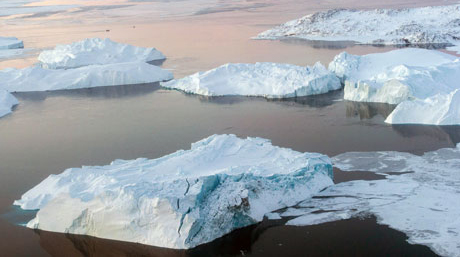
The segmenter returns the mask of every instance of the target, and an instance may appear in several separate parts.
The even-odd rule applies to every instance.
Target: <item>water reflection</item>
[[[310,40],[299,38],[291,37],[293,38],[284,38],[280,39],[281,42],[287,44],[291,44],[308,46],[317,49],[343,49],[351,47],[357,44],[353,41],[334,41],[314,40]]]
[[[403,124],[399,125],[392,125],[392,129],[404,137],[409,138],[421,137],[425,137],[429,136],[438,140],[449,141],[453,147],[460,142],[460,126],[456,125],[450,126],[445,126],[423,125]]]
[[[151,93],[161,88],[159,81],[154,83],[136,84],[130,85],[110,86],[89,88],[66,90],[45,91],[45,92],[38,91],[34,92],[19,92],[14,94],[20,101],[22,100],[33,101],[37,102],[46,100],[49,97],[57,97],[61,96],[73,98],[111,98],[134,97],[140,96]]]
[[[386,119],[391,112],[395,109],[396,105],[392,105],[384,103],[374,103],[362,102],[346,101],[346,117],[358,117],[362,120],[367,119],[371,119],[378,115]]]
[[[191,94],[184,93],[186,96],[197,99],[201,102],[224,105],[231,105],[236,104],[247,101],[261,101],[288,106],[306,106],[314,108],[321,108],[329,106],[343,99],[343,90],[336,90],[324,94],[299,97],[271,99],[271,98],[258,97],[240,96],[207,96]]]
[[[280,38],[279,41],[283,43],[289,44],[302,45],[311,47],[315,49],[330,49],[332,50],[349,48],[357,45],[366,46],[370,46],[378,48],[404,48],[409,47],[413,48],[436,49],[444,49],[453,45],[449,43],[435,43],[413,44],[385,45],[380,43],[366,44],[361,44],[357,42],[353,41],[333,41],[315,40],[311,40],[295,37],[289,37],[287,38]]]
[[[401,232],[391,229],[387,226],[378,225],[374,216],[331,222],[317,225],[300,227],[286,226],[279,225],[285,221],[271,221],[265,220],[257,225],[252,226],[232,232],[231,234],[199,247],[189,250],[176,250],[149,246],[112,240],[101,239],[92,237],[57,233],[42,231],[35,231],[40,239],[40,245],[52,256],[162,256],[173,257],[198,256],[202,257],[215,256],[303,256],[307,253],[312,256],[347,256],[351,255],[368,256],[378,255],[383,256],[436,256],[428,247],[406,243],[407,237]]]

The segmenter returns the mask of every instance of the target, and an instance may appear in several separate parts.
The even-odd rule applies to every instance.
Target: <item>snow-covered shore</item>
[[[261,33],[255,38],[258,39],[280,39],[293,37],[311,40],[340,41],[354,41],[363,44],[394,45],[426,45],[439,44],[456,45],[460,44],[460,40],[458,37],[460,30],[459,22],[460,18],[460,5],[448,5],[446,6],[436,6],[402,9],[349,10],[343,9],[339,9],[320,12],[308,15],[299,19],[293,20],[274,28]]]
[[[198,94],[208,96],[225,96],[232,95],[255,96],[261,96],[269,98],[285,98],[326,93],[330,91],[340,89],[341,85],[339,80],[333,73],[328,71],[324,66],[318,63],[311,67],[304,67],[287,64],[271,63],[267,63],[241,64],[226,64],[214,69],[204,72],[199,72],[181,79],[171,81],[162,84],[163,87],[180,90],[189,93]]]
[[[332,165],[329,157],[315,153],[303,153],[284,148],[273,146],[269,140],[258,138],[240,139],[233,135],[214,135],[192,144],[191,150],[181,150],[157,159],[116,160],[109,165],[68,169],[59,175],[52,175],[26,193],[14,203],[24,209],[39,209],[36,218],[28,223],[28,227],[51,231],[79,234],[173,248],[189,248],[211,241],[228,233],[235,229],[253,224],[262,220],[265,214],[284,207],[293,205],[332,184]]]

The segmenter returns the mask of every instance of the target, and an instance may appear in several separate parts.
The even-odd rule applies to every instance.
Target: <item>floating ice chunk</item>
[[[22,48],[24,47],[23,42],[15,37],[0,37],[0,51],[6,49],[13,49]]]
[[[386,53],[371,54],[362,56],[352,55],[345,52],[337,55],[329,65],[329,70],[333,72],[342,79],[344,85],[344,99],[353,101],[372,102],[380,102],[392,104],[397,104],[408,99],[424,99],[439,93],[448,93],[460,87],[457,82],[459,78],[460,64],[455,56],[432,50],[418,49],[409,49],[411,48],[391,51]]]
[[[460,5],[449,5],[447,6],[442,6],[402,9],[386,9],[364,10],[366,11],[338,9],[314,13],[299,19],[293,20],[274,28],[259,34],[255,39],[278,39],[294,37],[310,40],[343,41],[353,41],[365,44],[406,45],[429,44],[457,44],[460,42],[457,37],[460,33],[460,28],[459,24],[460,16]]]
[[[421,124],[444,125],[460,125],[460,90],[458,89],[449,94],[439,94],[423,100],[405,101],[398,105],[393,112],[389,115],[385,121],[386,123],[395,124]]]
[[[13,106],[18,104],[18,100],[11,94],[8,92],[4,90],[0,89],[0,117],[1,117],[10,113]]]
[[[239,95],[250,96],[261,96],[269,98],[284,98],[320,94],[341,88],[340,82],[333,73],[329,72],[324,66],[318,63],[311,67],[304,67],[286,64],[270,63],[257,63],[253,64],[226,64],[214,69],[204,72],[199,72],[184,78],[164,83],[161,85],[168,88],[178,89],[190,93],[211,96]]]
[[[410,243],[427,245],[439,255],[448,256],[460,256],[460,206],[458,202],[460,198],[460,144],[455,148],[448,148],[426,153],[422,156],[418,156],[406,153],[390,152],[362,153],[358,152],[341,154],[333,158],[333,163],[344,171],[369,170],[373,172],[401,172],[401,175],[388,175],[387,179],[370,181],[359,180],[340,183],[330,187],[298,205],[318,208],[324,212],[312,212],[287,222],[291,225],[308,225],[337,220],[370,213],[377,216],[378,223],[388,225],[407,234]],[[408,174],[404,171],[413,171]]]
[[[284,207],[291,206],[332,184],[332,166],[329,157],[315,153],[301,153],[289,149],[273,146],[269,140],[258,138],[240,139],[233,135],[214,135],[193,144],[190,150],[181,150],[158,159],[116,160],[109,165],[68,169],[59,175],[52,175],[26,193],[14,203],[24,209],[39,209],[36,218],[28,223],[28,227],[51,231],[82,234],[172,248],[190,248],[213,240],[235,229],[261,221],[265,214]]]
[[[127,63],[121,63],[102,65],[92,65],[74,69],[60,70],[45,69],[37,66],[20,69],[13,69],[11,68],[0,70],[0,89],[5,89],[11,92],[40,91],[68,89],[86,88],[104,86],[147,83],[170,80],[174,77],[170,72],[144,62],[131,62]]]
[[[136,62],[140,61],[147,62],[157,60],[162,60],[166,58],[162,53],[154,48],[135,47],[131,45],[113,42],[109,39],[92,38],[80,41],[67,45],[58,45],[52,50],[47,50],[40,53],[38,59],[42,67],[52,69],[62,69],[75,68],[90,65],[129,62]]]

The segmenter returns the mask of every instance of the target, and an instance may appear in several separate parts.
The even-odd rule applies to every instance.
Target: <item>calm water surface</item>
[[[191,143],[213,134],[232,133],[241,137],[256,136],[271,139],[274,145],[291,148],[295,150],[320,152],[331,156],[349,151],[399,150],[418,154],[444,147],[452,147],[460,141],[460,129],[457,125],[444,127],[404,125],[390,126],[382,122],[395,106],[383,104],[354,103],[341,100],[343,92],[338,91],[323,95],[278,101],[245,97],[208,98],[161,89],[158,84],[147,84],[54,92],[15,94],[20,102],[12,114],[0,119],[0,256],[59,256],[112,255],[191,256],[235,255],[278,256],[283,252],[288,254],[375,255],[372,249],[379,249],[388,255],[431,255],[427,247],[407,245],[403,234],[375,224],[375,219],[371,217],[301,228],[278,226],[267,222],[233,233],[229,236],[190,252],[177,251],[107,240],[45,232],[35,232],[15,224],[26,221],[34,213],[24,213],[11,206],[12,202],[49,175],[62,172],[66,168],[87,165],[105,165],[115,159],[156,158],[180,149],[188,149]],[[0,18],[3,36],[17,36],[24,40],[27,47],[38,49],[49,48],[58,43],[67,43],[87,37],[109,37],[114,40],[144,46],[155,46],[169,57],[162,66],[173,71],[176,77],[182,77],[197,71],[209,69],[227,62],[245,62],[268,61],[307,65],[320,61],[326,65],[337,54],[344,50],[358,54],[387,51],[393,49],[343,44],[310,43],[303,41],[256,41],[249,38],[278,23],[315,11],[339,6],[346,7],[408,6],[430,4],[434,1],[393,1],[383,4],[372,1],[344,1],[338,4],[333,1],[284,1],[277,3],[267,1],[267,6],[259,8],[239,8],[229,12],[229,7],[218,5],[197,15],[160,18],[143,13],[142,20],[119,13],[120,21],[114,13],[81,13],[82,16],[43,15],[29,20]],[[0,61],[0,67],[24,67],[34,63],[36,56],[16,60]]]

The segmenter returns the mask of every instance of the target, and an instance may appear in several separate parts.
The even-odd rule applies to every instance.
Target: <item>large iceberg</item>
[[[18,100],[11,94],[5,90],[0,89],[0,117],[1,117],[10,113],[13,106],[18,104]]]
[[[319,12],[291,21],[259,34],[255,39],[276,39],[293,37],[311,40],[340,41],[353,41],[364,44],[406,45],[429,44],[451,44],[455,45],[460,44],[458,36],[460,33],[460,5],[449,5],[447,6],[435,6],[405,9],[348,10],[340,9]]]
[[[89,65],[104,64],[127,62],[148,62],[158,60],[162,60],[166,58],[162,53],[154,48],[148,48],[138,47],[126,44],[119,43],[109,40],[111,39],[90,38],[67,45],[58,45],[52,50],[48,50],[41,52],[38,58],[39,63],[42,67],[52,69],[62,69],[75,68]]]
[[[0,50],[8,49],[12,49],[23,48],[24,46],[22,41],[15,37],[0,37]]]
[[[47,69],[37,66],[20,69],[8,68],[0,71],[0,89],[4,89],[13,92],[40,91],[68,89],[87,88],[91,87],[108,86],[157,82],[169,80],[173,78],[172,73],[153,65],[148,64],[144,62],[129,62],[125,63],[118,63],[103,65],[91,65],[73,69],[59,70]]]
[[[269,140],[258,138],[240,139],[233,135],[214,135],[192,144],[191,150],[181,150],[157,159],[116,160],[109,165],[68,169],[59,175],[51,175],[39,184],[24,194],[15,204],[26,210],[39,209],[36,217],[27,224],[28,228],[93,236],[172,248],[190,248],[213,240],[235,229],[253,224],[262,220],[265,214],[278,209],[293,205],[332,184],[332,165],[328,157],[317,153],[303,153],[284,148],[273,146]]]
[[[394,124],[420,124],[443,125],[456,125],[460,124],[460,88],[448,94],[439,94],[429,98],[421,100],[405,101],[398,105],[386,119],[384,122]]]
[[[329,64],[329,70],[333,72],[341,79],[344,84],[344,99],[353,101],[368,102],[380,102],[392,104],[397,104],[408,99],[424,99],[439,93],[449,93],[459,87],[458,83],[460,64],[455,56],[433,50],[409,48],[382,53],[370,54],[362,56],[349,54],[344,52],[336,56],[333,61]]]
[[[399,230],[407,234],[409,243],[426,245],[438,254],[444,256],[460,256],[460,207],[459,203],[460,195],[460,144],[455,148],[448,148],[426,153],[422,156],[398,152],[351,152],[342,154],[332,158],[334,166],[344,171],[367,171],[385,175],[386,179],[368,181],[364,180],[358,180],[340,183],[330,187],[311,198],[297,205],[296,216],[303,211],[303,215],[288,221],[287,225],[309,225],[361,216],[371,214],[377,216],[378,223],[387,225],[394,229]],[[296,213],[291,209],[288,213]]]
[[[241,63],[237,64],[226,64],[214,69],[204,72],[199,72],[184,78],[164,83],[161,83],[163,87],[181,90],[185,92],[209,96],[240,95],[249,96],[261,96],[269,98],[282,98],[320,94],[342,88],[339,79],[322,65],[319,62],[312,67],[304,67],[287,64],[269,63],[264,63],[246,64]]]

